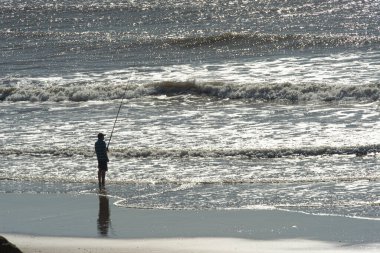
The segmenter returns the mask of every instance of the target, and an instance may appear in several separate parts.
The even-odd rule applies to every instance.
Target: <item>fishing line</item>
[[[112,130],[110,136],[107,146],[107,151],[110,144],[112,137],[116,124],[116,123],[118,119],[121,108],[123,104],[124,99],[127,91],[127,87],[129,86],[126,85],[123,96],[118,109],[117,115],[114,122]],[[130,77],[128,78],[127,83],[129,82],[134,74],[134,72],[132,72]]]

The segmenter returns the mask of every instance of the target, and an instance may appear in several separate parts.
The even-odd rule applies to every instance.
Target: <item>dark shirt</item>
[[[98,140],[95,144],[95,150],[97,157],[98,161],[109,161],[108,158],[106,145],[105,141],[98,139]]]

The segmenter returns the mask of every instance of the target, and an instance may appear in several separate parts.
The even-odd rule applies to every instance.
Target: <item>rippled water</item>
[[[115,204],[122,207],[193,209],[239,209],[276,208],[320,214],[342,215],[379,219],[379,185],[378,152],[380,148],[379,124],[380,72],[379,2],[375,1],[224,1],[87,1],[67,0],[60,2],[45,0],[34,1],[0,0],[0,158],[0,192],[66,193],[97,194],[96,161],[93,147],[98,132],[110,133],[122,98],[124,103],[110,146],[110,169],[107,175],[107,193],[115,198]]]
[[[379,111],[376,103],[354,105],[308,105],[248,104],[242,101],[226,100],[207,100],[185,96],[168,98],[152,98],[127,101],[123,109],[110,146],[111,161],[108,176],[108,193],[118,199],[117,205],[132,207],[201,209],[208,208],[279,208],[319,213],[329,213],[374,218],[378,216],[379,173],[378,158],[373,152],[379,150],[377,132]],[[7,112],[7,118],[2,118],[2,128],[7,130],[2,137],[3,168],[1,172],[3,192],[47,192],[96,193],[96,160],[93,149],[97,130],[107,131],[112,128],[113,122],[109,120],[109,115],[115,115],[117,108],[117,102],[89,103],[66,103],[24,104],[2,103],[2,112]],[[357,157],[360,151],[369,152],[369,156]]]

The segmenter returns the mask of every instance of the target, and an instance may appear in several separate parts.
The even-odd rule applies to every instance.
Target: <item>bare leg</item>
[[[100,170],[98,170],[98,175],[99,189],[101,189],[102,183],[101,185],[102,181],[101,183],[102,175],[102,171]]]
[[[104,189],[105,185],[105,179],[106,171],[104,170],[101,171],[102,182],[102,186]]]

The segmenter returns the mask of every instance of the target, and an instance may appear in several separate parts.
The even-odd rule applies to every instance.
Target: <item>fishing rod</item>
[[[117,115],[114,122],[112,130],[110,136],[107,146],[107,151],[110,144],[112,137],[116,124],[116,123],[118,119],[121,108],[123,104],[124,99],[127,91],[127,87],[129,86],[126,85],[123,96],[118,109]],[[128,79],[127,82],[128,83],[132,77],[134,73],[133,71],[131,75]]]

